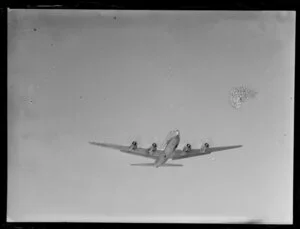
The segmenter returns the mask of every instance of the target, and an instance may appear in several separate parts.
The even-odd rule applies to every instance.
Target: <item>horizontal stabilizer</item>
[[[140,163],[136,164],[131,164],[131,166],[153,166],[156,164],[152,163]]]
[[[160,166],[165,167],[172,167],[175,166],[173,167],[180,166],[184,166],[181,164],[164,164]]]
[[[155,164],[156,163],[139,163],[137,164],[130,164],[133,166],[153,166],[154,168]],[[171,167],[184,166],[181,164],[164,164],[162,165],[158,166],[160,167]]]

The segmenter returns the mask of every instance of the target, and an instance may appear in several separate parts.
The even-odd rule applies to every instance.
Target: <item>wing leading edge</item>
[[[174,155],[172,158],[172,160],[175,160],[187,158],[196,156],[200,156],[212,153],[213,152],[221,151],[226,150],[238,148],[242,147],[242,145],[236,145],[232,146],[228,146],[218,147],[214,147],[208,148],[204,150],[200,149],[193,149],[188,152],[185,152],[181,150],[176,150]]]
[[[160,156],[159,155],[163,153],[163,151],[159,150],[154,151],[156,152],[149,153],[148,149],[139,147],[135,149],[131,149],[130,146],[126,146],[114,144],[108,143],[88,142],[90,143],[90,144],[103,147],[109,148],[121,151],[122,152],[134,155],[141,156],[149,158],[156,159]]]

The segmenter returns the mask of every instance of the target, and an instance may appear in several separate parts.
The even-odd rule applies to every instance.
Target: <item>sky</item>
[[[294,86],[295,30],[295,12],[235,11],[161,11],[9,10],[8,15],[8,189],[7,216],[14,221],[76,221],[117,222],[121,221],[140,222],[224,222],[256,220],[266,223],[292,223]],[[141,147],[149,147],[153,142],[162,143],[169,131],[179,128],[181,135],[180,149],[187,143],[198,149],[205,140],[213,146],[244,145],[240,148],[182,160],[183,167],[171,168],[133,167],[130,163],[143,163],[151,160],[88,144],[92,141],[129,145],[135,139]],[[238,109],[234,109],[230,104],[228,95],[231,89],[243,85],[257,92],[255,98],[251,98]]]

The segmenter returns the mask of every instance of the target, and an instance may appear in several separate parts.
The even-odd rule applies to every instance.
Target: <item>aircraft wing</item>
[[[214,147],[203,149],[192,149],[188,152],[185,152],[181,150],[176,150],[174,155],[172,158],[172,160],[175,160],[187,158],[196,156],[200,156],[212,153],[213,152],[232,149],[238,148],[243,146],[241,145],[235,145],[233,146],[228,146],[218,147]]]
[[[135,155],[141,156],[154,159],[157,159],[163,152],[162,150],[158,150],[158,148],[155,152],[149,153],[148,150],[149,149],[137,147],[136,149],[130,149],[130,146],[125,146],[114,144],[107,143],[89,142],[90,144],[109,148],[118,150],[122,152],[130,154]]]

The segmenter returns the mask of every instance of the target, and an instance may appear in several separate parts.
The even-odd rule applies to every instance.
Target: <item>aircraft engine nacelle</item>
[[[149,149],[148,152],[151,153],[155,152],[157,149],[157,144],[155,143],[153,143]]]
[[[187,152],[191,151],[191,145],[190,144],[186,144],[183,148],[184,153],[185,152]]]
[[[133,150],[137,149],[137,142],[135,141],[133,141],[130,147],[131,150]]]
[[[209,148],[209,144],[208,143],[204,143],[201,147],[201,151],[204,152],[205,152],[205,150]]]

